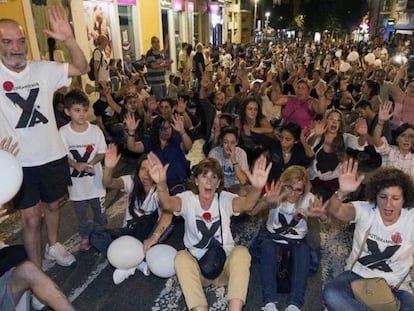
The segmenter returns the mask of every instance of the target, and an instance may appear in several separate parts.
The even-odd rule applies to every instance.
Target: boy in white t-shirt
[[[72,185],[68,187],[70,200],[73,201],[79,224],[79,232],[81,239],[80,250],[85,251],[90,248],[89,239],[89,234],[95,227],[104,226],[106,222],[104,202],[105,200],[106,191],[102,183],[102,168],[101,161],[103,160],[106,150],[105,136],[98,126],[89,123],[87,119],[87,113],[89,105],[89,100],[82,91],[74,90],[65,95],[65,113],[70,116],[71,122],[60,128],[59,132],[68,154],[69,165],[71,168],[71,177]],[[92,208],[94,215],[93,223],[88,219],[87,210],[89,206]]]

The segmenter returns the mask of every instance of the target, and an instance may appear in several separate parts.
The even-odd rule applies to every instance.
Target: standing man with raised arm
[[[59,265],[68,266],[75,262],[75,258],[58,242],[59,206],[58,201],[65,194],[70,180],[68,162],[63,144],[60,139],[57,128],[52,105],[53,94],[57,88],[70,85],[72,76],[81,75],[88,71],[88,64],[82,51],[76,42],[68,18],[68,13],[57,6],[49,8],[48,13],[51,29],[43,31],[51,37],[64,43],[70,54],[73,63],[59,63],[43,61],[27,61],[28,50],[26,37],[22,27],[13,19],[0,19],[0,86],[0,137],[12,136],[19,143],[20,151],[17,156],[23,168],[24,177],[22,186],[14,201],[15,207],[22,210],[23,234],[24,245],[30,260],[38,267],[42,268],[41,251],[41,239],[40,235],[42,207],[46,223],[48,242],[46,249],[45,258],[56,260]]]

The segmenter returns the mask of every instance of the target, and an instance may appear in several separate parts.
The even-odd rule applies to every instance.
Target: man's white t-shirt
[[[0,84],[2,88],[0,91],[0,137],[5,137],[12,136],[19,144],[19,152],[17,157],[23,167],[30,167],[42,165],[52,161],[62,158],[66,155],[66,151],[58,133],[53,107],[53,95],[56,90],[64,86],[70,86],[71,80],[68,76],[68,63],[62,63],[43,61],[38,61],[28,62],[26,67],[22,72],[18,73],[11,71],[0,61]]]

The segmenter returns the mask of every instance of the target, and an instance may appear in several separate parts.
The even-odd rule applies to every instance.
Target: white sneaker
[[[113,280],[116,285],[120,284],[121,283],[130,276],[133,275],[134,275],[136,269],[135,267],[127,270],[119,269],[115,269],[113,273]]]
[[[278,311],[278,310],[275,303],[271,302],[269,303],[268,303],[263,307],[262,308],[263,311]]]
[[[38,311],[43,309],[47,306],[45,305],[41,302],[33,295],[31,297],[32,301],[31,299],[31,304],[33,309]]]
[[[284,310],[287,311],[302,311],[295,305],[291,304]]]
[[[76,260],[74,256],[66,250],[64,246],[58,242],[52,246],[50,246],[46,244],[45,258],[49,260],[54,260],[58,264],[62,266],[71,266]]]
[[[143,273],[145,277],[150,275],[150,271],[148,266],[145,260],[143,260],[137,267],[137,269]]]

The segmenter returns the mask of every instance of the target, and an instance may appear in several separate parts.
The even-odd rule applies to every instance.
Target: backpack
[[[94,54],[97,49],[98,51],[98,48],[95,48],[95,50],[93,52],[89,62],[89,69],[88,76],[91,81],[95,81],[96,78],[94,72]],[[103,54],[101,51],[101,56],[99,66],[103,65],[102,64],[103,58]]]

